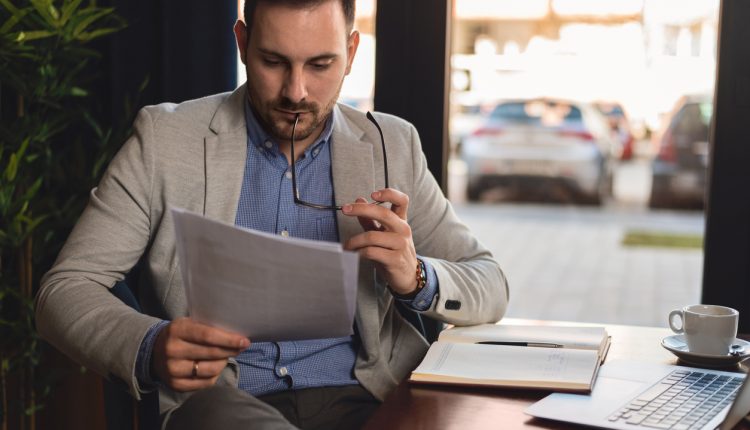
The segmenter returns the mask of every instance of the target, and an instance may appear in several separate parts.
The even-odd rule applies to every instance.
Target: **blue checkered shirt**
[[[259,125],[250,107],[246,104],[248,143],[246,164],[235,224],[247,228],[300,238],[335,242],[339,240],[335,211],[315,209],[297,205],[293,201],[291,179],[288,162],[277,145]],[[286,390],[325,386],[336,386],[357,384],[353,371],[356,355],[356,335],[337,338],[282,342],[255,342],[237,357],[239,368],[239,388],[255,396]],[[321,136],[305,150],[304,154],[296,163],[297,182],[301,197],[307,201],[324,204],[334,204],[330,147],[333,120],[331,115]],[[169,321],[163,321],[152,326],[141,344],[136,367],[136,374],[140,383],[147,388],[155,383],[147,369],[157,334]],[[405,302],[417,310],[427,310],[439,288],[434,269],[426,262],[427,283],[414,300]],[[290,265],[290,270],[294,270],[294,262],[281,262]]]

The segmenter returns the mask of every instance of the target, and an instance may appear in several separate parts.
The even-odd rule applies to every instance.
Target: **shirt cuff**
[[[153,348],[158,335],[161,331],[170,321],[163,320],[150,327],[140,345],[136,361],[136,377],[142,389],[149,390],[156,388],[159,380],[151,375],[151,363]]]
[[[425,285],[413,299],[403,299],[396,297],[396,299],[405,304],[416,311],[425,311],[429,309],[433,302],[433,301],[439,290],[439,283],[435,269],[427,260],[417,257],[424,263],[426,280]]]

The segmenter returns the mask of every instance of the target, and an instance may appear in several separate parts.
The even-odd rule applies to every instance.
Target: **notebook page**
[[[539,381],[545,385],[574,384],[589,385],[597,368],[597,351],[556,348],[542,348],[445,342],[439,341],[432,345],[424,359],[412,376],[412,380],[456,382],[460,379],[467,383],[513,385],[515,381],[521,385],[536,385]]]
[[[537,326],[482,324],[474,326],[462,327],[457,327],[441,332],[439,339],[444,341],[472,343],[486,341],[529,342],[559,344],[566,348],[589,349],[598,350],[607,336],[606,330],[602,327]]]

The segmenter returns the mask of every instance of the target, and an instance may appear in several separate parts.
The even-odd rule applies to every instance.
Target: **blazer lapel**
[[[331,150],[332,154],[332,170],[335,200],[340,205],[354,202],[358,196],[368,198],[374,190],[374,169],[373,144],[363,140],[366,136],[363,130],[348,118],[335,106],[334,125]],[[345,243],[351,236],[362,232],[362,228],[356,219],[345,215],[339,212],[337,218],[339,234],[341,243]]]
[[[246,95],[244,84],[236,90],[219,106],[210,124],[210,129],[216,134],[205,137],[205,197],[204,216],[227,223],[234,224],[238,202],[241,190],[245,167],[247,146],[247,134],[244,107]]]
[[[380,148],[368,139],[366,134],[352,119],[348,118],[336,107],[337,111],[334,117],[334,129],[332,143],[332,169],[335,198],[338,205],[354,202],[356,198],[361,196],[369,199],[370,194],[374,191],[376,164],[382,171],[382,159],[375,155],[374,148]],[[369,361],[376,357],[379,323],[382,319],[381,308],[378,303],[384,296],[384,289],[375,282],[374,264],[370,260],[360,259],[358,279],[357,309],[355,319],[363,346],[359,354],[366,353],[365,360]],[[341,243],[345,243],[351,237],[364,231],[355,217],[346,216],[339,212],[337,216],[339,234]]]

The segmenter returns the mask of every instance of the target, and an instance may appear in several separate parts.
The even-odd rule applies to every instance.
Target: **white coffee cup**
[[[673,310],[669,315],[669,326],[676,334],[684,334],[689,352],[708,355],[727,355],[736,337],[738,326],[738,311],[728,307],[713,305],[698,304],[684,307],[680,310]],[[677,327],[674,320],[678,316],[682,323]]]

